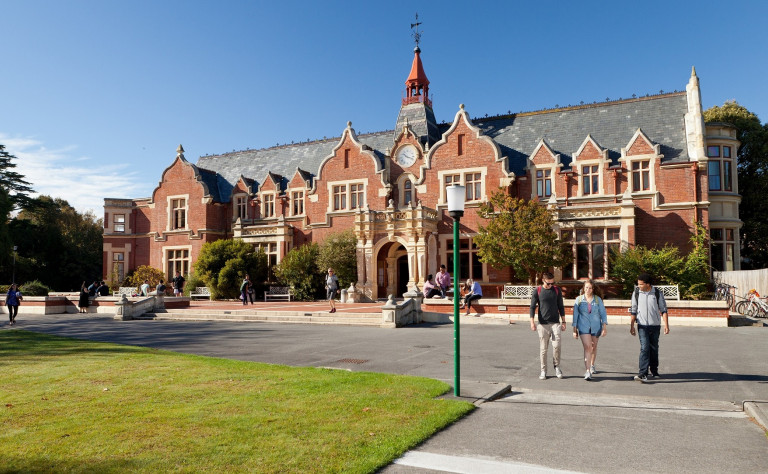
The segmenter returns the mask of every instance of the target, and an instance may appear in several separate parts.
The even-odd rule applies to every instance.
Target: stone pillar
[[[386,259],[387,265],[387,277],[388,281],[387,288],[387,294],[391,296],[395,294],[397,289],[397,257],[390,257]]]
[[[122,294],[120,299],[115,304],[116,311],[114,319],[121,320],[131,320],[132,318],[131,312],[132,304],[127,298],[125,294]]]
[[[395,328],[397,319],[396,315],[397,311],[397,305],[394,299],[394,295],[390,294],[386,303],[382,308],[382,327],[388,327]]]

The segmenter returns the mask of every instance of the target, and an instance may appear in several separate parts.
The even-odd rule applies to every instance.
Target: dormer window
[[[292,194],[292,215],[295,216],[304,215],[304,191],[293,191]]]
[[[582,183],[583,195],[599,194],[599,165],[588,165],[586,166],[582,166]]]
[[[269,218],[274,217],[275,213],[275,198],[274,194],[263,194],[263,218]]]
[[[551,169],[547,169],[545,170],[536,170],[536,193],[539,198],[546,198],[550,197],[552,193],[551,178]]]
[[[640,161],[632,161],[632,191],[635,192],[650,190],[650,160],[644,160]]]

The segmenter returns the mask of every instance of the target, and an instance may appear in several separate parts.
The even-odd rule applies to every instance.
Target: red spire
[[[414,50],[415,53],[410,73],[405,83],[406,87],[406,96],[403,100],[403,105],[418,103],[423,103],[431,108],[432,106],[431,100],[428,97],[428,91],[429,81],[426,76],[420,56],[420,50],[418,46]]]

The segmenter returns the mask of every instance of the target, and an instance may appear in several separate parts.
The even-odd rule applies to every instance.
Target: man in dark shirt
[[[179,271],[176,271],[176,276],[172,280],[174,291],[174,296],[183,296],[183,290],[185,282],[184,278]]]
[[[557,378],[564,377],[560,368],[560,350],[561,334],[566,328],[565,313],[562,292],[560,288],[554,285],[554,276],[549,272],[544,272],[542,276],[542,286],[537,287],[534,291],[531,300],[530,310],[531,330],[537,331],[534,316],[538,305],[538,332],[540,343],[540,358],[541,372],[539,378],[543,380],[546,379],[547,366],[546,361],[550,337],[553,341],[553,361]]]

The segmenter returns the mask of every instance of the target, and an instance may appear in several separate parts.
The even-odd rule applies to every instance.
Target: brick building
[[[471,277],[487,285],[501,284],[515,278],[510,269],[496,269],[479,261],[473,239],[481,222],[477,209],[499,187],[513,195],[539,201],[554,213],[557,233],[573,248],[574,264],[556,271],[556,277],[565,282],[588,278],[611,280],[606,254],[611,247],[674,244],[686,252],[696,221],[710,229],[712,265],[717,269],[739,269],[738,212],[739,197],[736,173],[737,130],[726,124],[704,124],[699,83],[694,68],[685,91],[531,112],[472,119],[462,104],[451,123],[436,123],[429,94],[429,84],[417,46],[394,130],[358,135],[349,122],[338,138],[200,157],[195,165],[186,160],[181,146],[151,197],[138,199],[105,199],[104,277],[116,279],[140,265],[151,265],[170,274],[190,271],[204,242],[225,238],[241,239],[263,250],[274,265],[292,248],[311,241],[321,242],[329,233],[353,228],[358,240],[358,289],[372,300],[422,284],[427,274],[453,262],[452,223],[446,208],[446,186],[456,183],[466,186],[466,210],[461,222],[460,262],[462,278]]]

